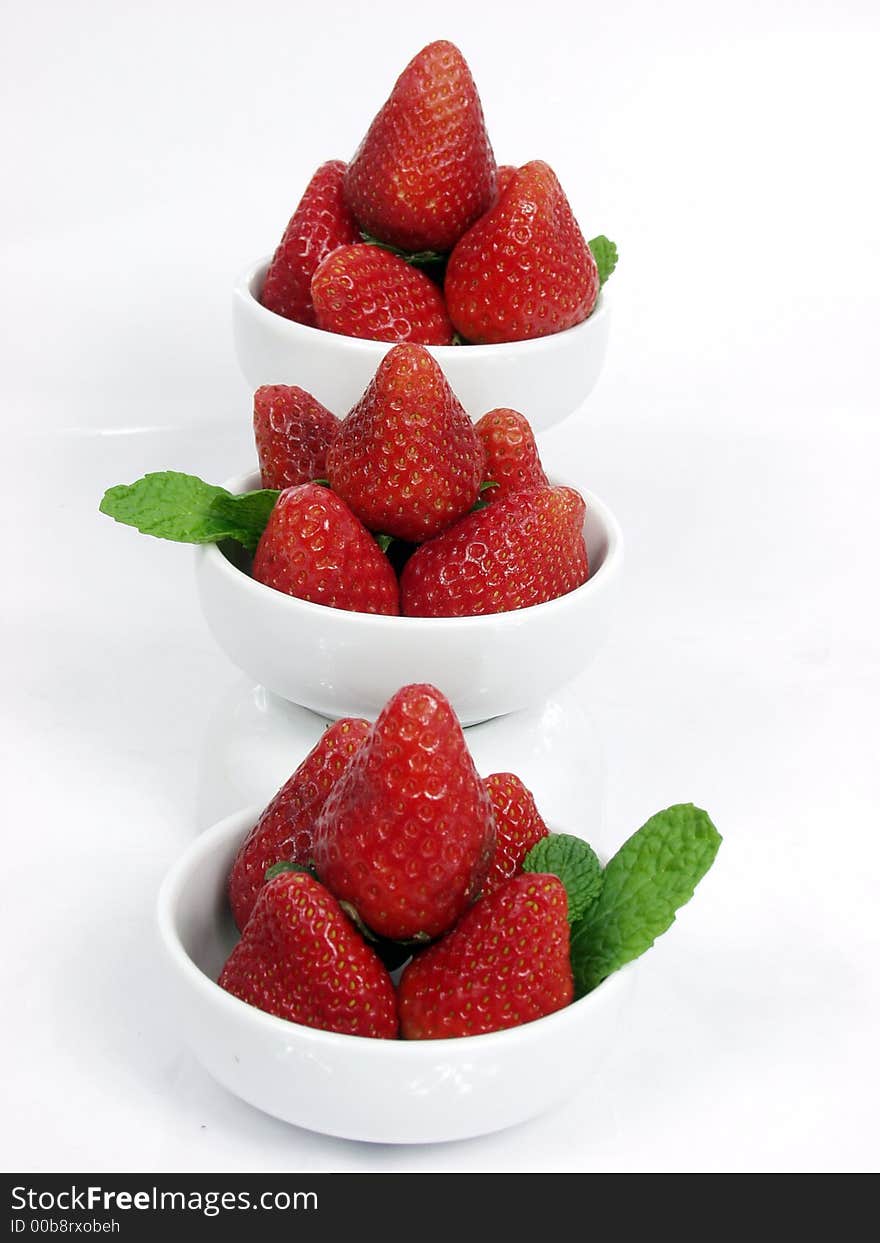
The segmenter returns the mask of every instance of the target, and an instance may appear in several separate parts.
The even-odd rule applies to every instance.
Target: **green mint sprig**
[[[565,834],[552,833],[539,841],[530,851],[522,864],[525,872],[555,874],[563,883],[567,891],[569,924],[578,921],[598,897],[603,885],[602,867],[593,849],[583,839]]]
[[[588,246],[597,265],[601,288],[616,268],[618,260],[618,249],[616,244],[603,235],[599,235],[589,241]]]
[[[264,489],[234,496],[224,488],[208,484],[197,477],[173,471],[149,473],[131,485],[118,485],[106,491],[100,505],[101,512],[148,535],[173,541],[199,544],[228,539],[236,540],[253,553],[279,495],[278,490]]]
[[[552,833],[533,846],[522,865],[525,872],[556,874],[566,887],[571,931],[570,951],[576,998],[584,996],[614,972],[646,951],[673,923],[677,910],[691,899],[696,886],[712,865],[722,840],[707,813],[691,804],[678,804],[656,814],[625,843],[603,870],[593,849],[579,837]]]
[[[173,471],[150,473],[130,485],[118,485],[106,491],[99,507],[101,512],[148,535],[172,541],[199,544],[228,539],[237,540],[253,555],[280,493],[277,489],[263,489],[236,495],[219,486],[211,485],[197,477]],[[393,536],[383,533],[374,533],[374,539],[383,553],[387,554],[395,541]],[[317,479],[311,482],[330,488],[328,479]],[[481,488],[497,486],[489,482]]]
[[[619,968],[643,954],[673,923],[677,910],[691,899],[696,886],[712,865],[722,840],[707,813],[691,804],[678,804],[654,815],[621,848],[605,867],[601,893],[572,928],[571,956],[576,998],[586,994]]]

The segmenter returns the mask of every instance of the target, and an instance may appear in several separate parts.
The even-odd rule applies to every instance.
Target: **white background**
[[[4,449],[2,658],[3,854],[3,1167],[30,1170],[816,1170],[876,1168],[878,1095],[878,581],[880,414],[878,399],[877,4],[871,3],[514,2],[381,3],[154,3],[10,4],[0,51],[4,184],[0,207],[0,371]],[[249,397],[230,353],[229,296],[236,271],[273,246],[315,165],[350,154],[405,61],[437,36],[458,41],[476,75],[499,160],[547,159],[561,177],[587,234],[607,232],[621,244],[607,371],[582,414],[546,437],[545,460],[603,496],[621,519],[629,547],[618,629],[589,674],[555,704],[554,727],[574,758],[568,779],[522,760],[540,797],[614,845],[668,802],[691,799],[709,809],[726,839],[715,868],[671,931],[643,962],[620,1042],[600,1083],[539,1122],[488,1139],[421,1149],[366,1147],[299,1132],[260,1114],[215,1087],[181,1046],[165,997],[152,911],[161,874],[201,827],[284,777],[316,724],[264,701],[213,647],[197,610],[189,550],[144,539],[96,514],[103,487],[166,466],[220,480],[250,465]]]

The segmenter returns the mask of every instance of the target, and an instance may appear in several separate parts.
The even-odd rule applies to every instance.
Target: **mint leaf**
[[[571,955],[576,997],[583,996],[613,972],[645,952],[674,921],[676,910],[692,898],[695,886],[710,868],[722,840],[706,812],[690,804],[679,804],[656,814],[626,842],[605,868],[603,889],[595,902],[572,930]]]
[[[223,488],[208,484],[197,477],[173,471],[149,473],[131,485],[118,485],[107,490],[100,504],[100,512],[155,537],[181,542],[201,544],[226,539],[236,540],[253,553],[279,494],[276,490],[261,490],[235,496]]]
[[[213,531],[206,535],[205,530],[212,504],[223,493],[223,489],[205,483],[197,477],[171,472],[155,472],[147,475],[132,485],[119,485],[106,490],[100,506],[100,511],[123,523],[155,536],[185,542],[215,539]]]
[[[603,235],[599,235],[588,242],[589,248],[597,265],[600,282],[600,286],[604,284],[616,268],[618,260],[618,249],[616,244]]]
[[[222,537],[236,539],[253,553],[266,526],[280,494],[279,490],[262,489],[247,493],[234,495],[222,490],[222,494],[215,499],[211,506],[211,519],[220,521],[228,527],[230,533]]]
[[[595,902],[603,886],[603,877],[601,865],[594,851],[585,841],[572,835],[551,833],[536,844],[529,852],[523,864],[523,871],[535,873],[550,873],[557,876],[564,884],[568,898],[568,921],[573,924]]]

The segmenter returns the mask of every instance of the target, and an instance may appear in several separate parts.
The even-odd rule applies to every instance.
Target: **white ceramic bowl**
[[[465,726],[539,703],[588,666],[611,626],[622,564],[622,537],[614,516],[596,496],[583,491],[587,512],[584,530],[591,570],[589,581],[575,591],[547,603],[512,612],[469,618],[417,618],[377,616],[343,611],[302,601],[257,582],[230,559],[235,554],[210,543],[197,549],[196,574],[202,607],[210,632],[234,664],[260,684],[281,697],[329,717],[354,716],[376,717],[387,700],[403,684],[427,681],[444,691]],[[224,486],[236,493],[260,487],[258,472],[233,479]]]
[[[215,982],[237,936],[226,901],[226,877],[239,844],[261,811],[255,807],[236,812],[197,838],[167,875],[158,897],[159,935],[168,965],[167,1012],[200,1063],[224,1087],[250,1104],[289,1123],[343,1138],[386,1143],[418,1143],[461,1139],[503,1129],[540,1114],[571,1095],[581,1082],[596,1074],[614,1042],[620,1010],[632,983],[632,965],[617,973],[587,997],[546,1018],[507,1031],[463,1039],[416,1042],[372,1040],[311,1029],[261,1012],[222,990]]]
[[[537,432],[560,422],[580,407],[597,382],[606,354],[608,319],[606,296],[603,292],[592,315],[580,325],[563,332],[528,341],[494,345],[429,347],[463,406],[475,420],[494,407],[511,407],[523,413]],[[242,274],[234,289],[233,316],[235,344],[240,367],[251,389],[270,383],[296,384],[310,392],[338,416],[346,415],[367,386],[391,344],[347,337],[300,325],[264,308],[258,301],[268,263],[265,258]]]

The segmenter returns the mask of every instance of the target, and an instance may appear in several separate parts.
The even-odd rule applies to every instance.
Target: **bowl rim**
[[[263,306],[255,293],[255,282],[264,277],[273,256],[265,255],[240,272],[234,286],[234,296],[246,306],[249,312],[278,330],[288,332],[293,336],[306,333],[306,340],[334,340],[346,343],[347,348],[373,355],[386,352],[396,343],[370,340],[338,334],[290,320]],[[520,353],[535,353],[559,348],[560,342],[574,344],[579,337],[588,335],[590,328],[606,316],[608,299],[605,289],[601,287],[593,311],[584,321],[562,331],[520,341],[485,344],[451,345],[431,345],[425,346],[434,356],[447,360],[451,357],[458,359],[473,358],[474,362],[497,356],[500,352],[514,348]]]
[[[453,627],[457,634],[467,628],[504,626],[514,628],[525,624],[523,619],[535,616],[540,611],[543,617],[551,610],[561,611],[583,604],[586,593],[603,588],[622,563],[624,542],[620,525],[610,508],[594,493],[585,489],[576,489],[585,501],[587,514],[597,516],[607,542],[607,550],[601,563],[579,587],[554,599],[519,609],[504,612],[461,617],[414,617],[401,614],[372,614],[334,608],[288,595],[258,581],[235,566],[215,542],[197,546],[196,553],[201,563],[267,603],[271,597],[276,607],[299,613],[303,608],[307,612],[335,615],[380,629],[392,626],[397,634],[402,628]],[[255,478],[259,483],[259,468],[255,468],[226,480],[222,486],[233,493],[248,489]],[[550,482],[555,486],[575,487],[568,480],[555,476]]]
[[[231,843],[234,838],[243,839],[257,821],[263,809],[259,804],[251,804],[228,815],[197,836],[168,869],[161,884],[156,904],[156,915],[160,939],[168,958],[187,986],[195,989],[211,1004],[217,1004],[242,1021],[246,1017],[269,1034],[290,1039],[295,1031],[297,1038],[339,1052],[348,1049],[373,1049],[379,1057],[405,1057],[411,1062],[419,1060],[432,1061],[458,1050],[463,1056],[471,1049],[478,1055],[491,1052],[495,1046],[537,1040],[552,1028],[576,1021],[572,1016],[583,1013],[585,1004],[601,995],[604,999],[620,989],[637,964],[637,959],[620,968],[589,993],[559,1010],[527,1023],[503,1030],[466,1037],[450,1037],[432,1040],[385,1039],[351,1035],[314,1028],[265,1012],[227,992],[199,968],[183,946],[175,925],[174,912],[183,887],[198,864],[214,850]]]

